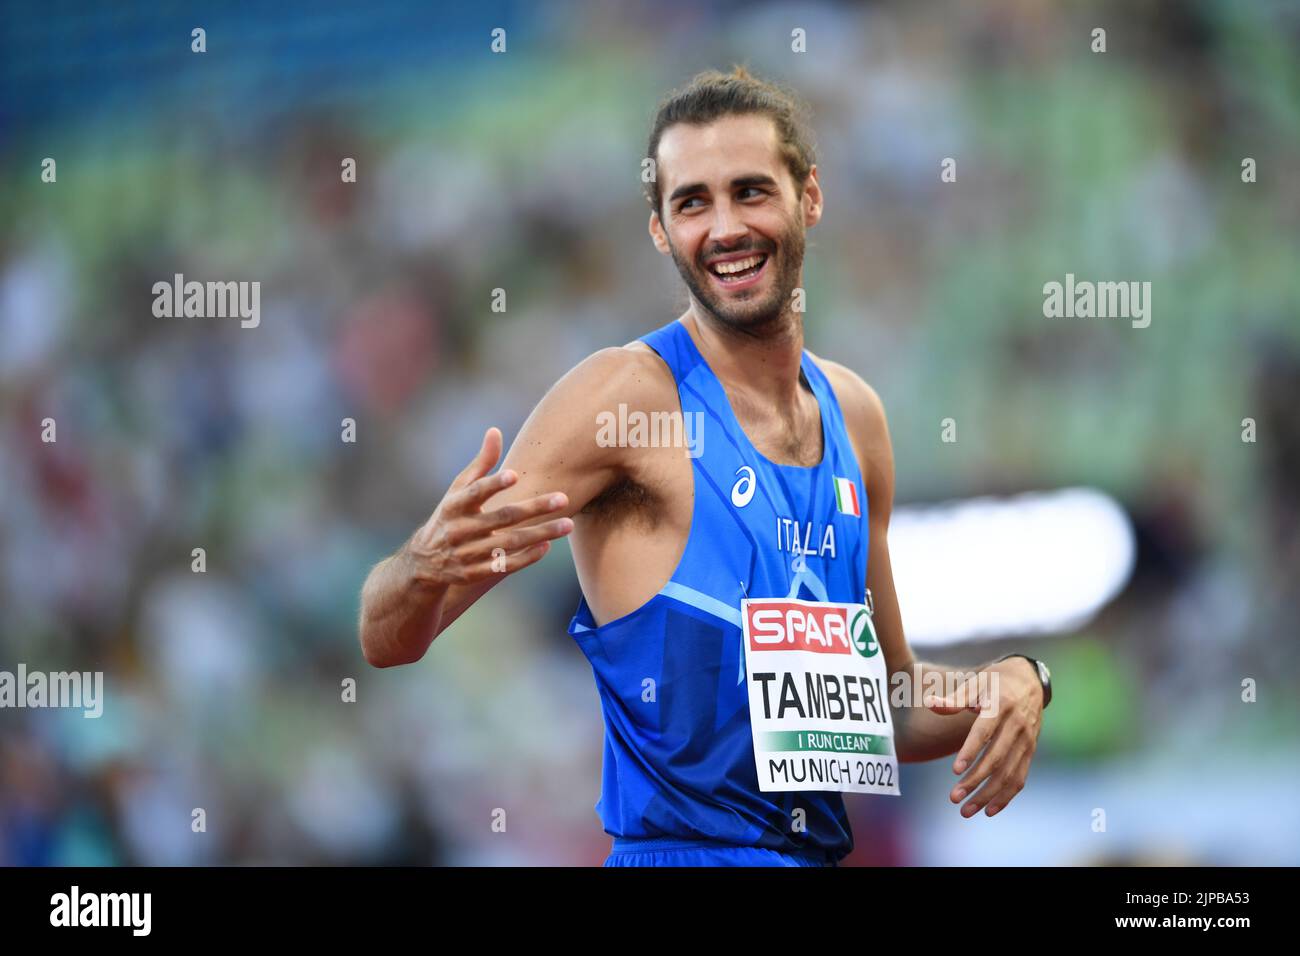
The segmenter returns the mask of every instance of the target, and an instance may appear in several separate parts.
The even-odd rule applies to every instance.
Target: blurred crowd
[[[739,62],[795,88],[812,105],[827,214],[807,239],[807,347],[853,367],[881,393],[891,418],[900,504],[1073,485],[1099,486],[1124,504],[1139,537],[1136,573],[1118,600],[1077,633],[926,650],[960,665],[1017,649],[1046,657],[1059,685],[1027,791],[997,821],[962,821],[947,800],[948,766],[905,767],[902,800],[850,798],[859,863],[1101,862],[1146,854],[1200,862],[1300,862],[1295,798],[1300,544],[1300,64],[1297,13],[1269,4],[1107,4],[1086,15],[1045,2],[931,5],[544,4],[411,22],[403,5],[383,0],[351,13],[213,12],[204,55],[190,53],[189,16],[143,9],[4,15],[0,223],[0,669],[104,671],[104,716],[65,710],[0,711],[0,864],[599,863],[609,848],[596,814],[603,726],[589,668],[564,631],[579,595],[566,547],[492,592],[413,666],[375,672],[360,658],[356,598],[365,574],[427,516],[493,424],[510,439],[547,387],[592,350],[624,343],[678,315],[685,301],[673,267],[650,246],[638,174],[655,100],[697,70]],[[1066,277],[1152,281],[1153,324],[1043,318],[1041,286]],[[261,321],[154,317],[152,286],[186,279],[261,282]],[[1087,813],[1114,806],[1114,839],[1096,840]],[[959,417],[957,445],[939,442],[941,418]],[[505,23],[508,52],[491,53],[489,30]],[[806,30],[808,54],[790,52],[793,28]],[[1090,50],[1095,26],[1107,28],[1107,52]],[[43,158],[57,160],[57,182],[41,182]],[[956,182],[940,182],[942,159],[955,158]],[[1257,181],[1242,182],[1242,158],[1257,160]],[[1244,678],[1258,681],[1258,700],[1242,704]]]

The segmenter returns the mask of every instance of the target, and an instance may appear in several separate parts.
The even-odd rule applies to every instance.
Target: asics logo
[[[743,508],[750,503],[756,490],[756,478],[754,470],[748,466],[742,466],[737,471],[738,478],[731,491],[732,504],[739,508]]]

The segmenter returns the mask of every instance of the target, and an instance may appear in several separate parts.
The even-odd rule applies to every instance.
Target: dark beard
[[[684,283],[699,306],[721,325],[734,332],[755,338],[765,338],[779,325],[791,303],[792,294],[798,283],[805,247],[804,231],[794,223],[778,238],[779,253],[764,243],[754,243],[724,250],[712,248],[702,257],[706,259],[723,252],[755,251],[769,256],[765,268],[775,269],[771,290],[762,300],[728,301],[715,292],[705,267],[697,263],[686,263],[669,240],[672,257]]]

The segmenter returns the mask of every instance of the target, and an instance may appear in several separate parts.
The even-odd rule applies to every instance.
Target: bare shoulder
[[[548,390],[528,417],[507,459],[530,460],[544,453],[548,461],[576,463],[578,467],[618,466],[623,464],[623,449],[599,444],[596,439],[600,416],[606,413],[618,414],[621,404],[629,410],[653,411],[677,408],[676,387],[670,370],[652,349],[629,346],[603,348],[589,355],[566,373]]]
[[[504,503],[558,490],[570,497],[570,516],[623,480],[633,464],[629,449],[620,443],[602,442],[600,438],[602,415],[619,413],[619,406],[648,411],[671,407],[678,400],[671,372],[652,350],[628,347],[609,347],[590,354],[556,381],[529,414],[501,464],[520,475],[519,484],[491,499]]]
[[[586,407],[625,403],[631,408],[649,408],[676,403],[676,386],[671,372],[661,358],[644,343],[634,342],[624,346],[604,348],[588,356],[558,381],[552,391],[563,391],[567,399],[576,400]]]
[[[888,426],[883,403],[875,389],[855,372],[840,363],[808,353],[826,375],[832,386],[851,435],[862,450],[869,452],[883,443],[888,444]]]

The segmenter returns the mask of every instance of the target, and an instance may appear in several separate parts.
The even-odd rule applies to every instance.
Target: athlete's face
[[[665,130],[659,145],[657,170],[663,198],[659,212],[651,215],[650,232],[659,250],[671,256],[696,302],[727,326],[758,335],[791,306],[793,292],[800,282],[806,228],[818,222],[823,203],[814,167],[800,194],[779,151],[776,126],[767,116],[729,116],[704,126],[680,124]]]

